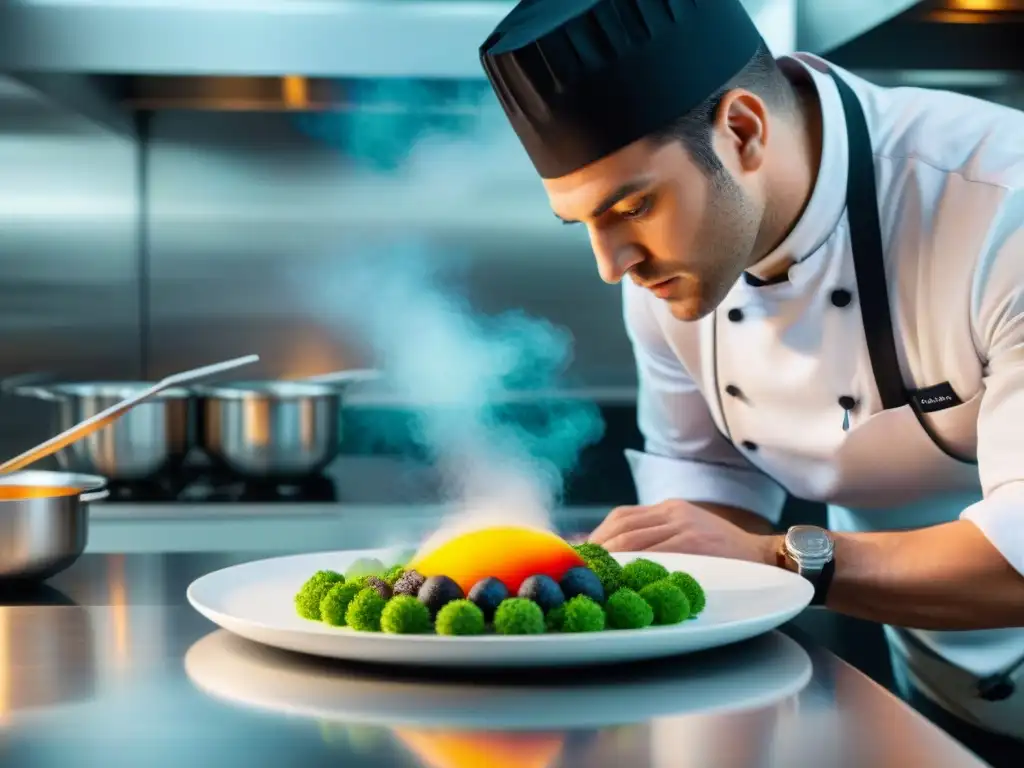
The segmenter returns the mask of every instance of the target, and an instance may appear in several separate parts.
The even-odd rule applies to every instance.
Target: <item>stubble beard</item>
[[[755,207],[746,196],[742,189],[726,171],[722,170],[712,177],[712,198],[697,236],[697,249],[704,267],[701,274],[686,278],[682,282],[680,295],[667,300],[671,313],[676,319],[686,322],[698,321],[710,315],[724,300],[743,272],[755,261],[754,250],[760,226],[760,218]]]

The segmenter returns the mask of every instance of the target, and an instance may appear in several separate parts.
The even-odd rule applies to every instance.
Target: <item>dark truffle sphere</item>
[[[405,595],[417,597],[420,589],[423,585],[426,579],[422,575],[415,571],[406,571],[395,583],[393,589],[394,595]]]
[[[392,590],[384,580],[378,577],[370,576],[365,579],[364,585],[365,587],[374,589],[384,600],[389,600],[392,596]]]
[[[463,599],[465,595],[457,583],[447,576],[433,576],[425,580],[418,593],[418,598],[430,611],[433,618],[444,605],[454,600]]]

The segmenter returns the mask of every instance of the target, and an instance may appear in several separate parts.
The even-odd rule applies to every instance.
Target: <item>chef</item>
[[[638,418],[645,450],[628,454],[641,505],[615,509],[591,536],[611,549],[691,552],[759,561],[798,571],[815,584],[814,603],[885,625],[898,682],[905,695],[971,731],[1020,746],[1024,727],[1024,114],[947,91],[877,87],[811,54],[773,58],[739,0],[522,0],[481,46],[481,61],[499,101],[539,174],[557,219],[587,230],[602,279],[622,284],[625,326],[633,346],[639,378]],[[800,526],[775,534],[787,493],[829,504],[829,530]]]

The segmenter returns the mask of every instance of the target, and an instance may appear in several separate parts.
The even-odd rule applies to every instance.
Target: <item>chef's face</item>
[[[628,278],[668,303],[674,316],[683,321],[697,320],[714,310],[746,268],[756,261],[755,246],[764,210],[761,175],[765,119],[762,102],[754,96],[732,103],[746,92],[731,92],[724,98],[712,128],[712,145],[724,168],[712,174],[695,163],[682,141],[674,140],[658,144],[642,140],[571,174],[544,182],[553,211],[566,223],[586,225],[602,279],[612,284]]]

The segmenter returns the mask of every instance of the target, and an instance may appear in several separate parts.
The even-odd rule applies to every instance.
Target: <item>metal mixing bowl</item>
[[[59,451],[56,456],[58,464],[68,471],[100,474],[112,481],[132,481],[145,480],[161,473],[180,469],[195,440],[195,403],[187,389],[169,389],[126,413],[111,425]],[[145,382],[112,382],[108,383],[73,383],[16,388],[15,394],[37,397],[54,403],[57,408],[57,432],[61,432],[86,419],[151,386]]]
[[[0,476],[0,581],[43,581],[66,569],[78,559],[86,547],[88,536],[88,503],[107,497],[106,480],[97,476],[68,473],[27,470]]]
[[[281,481],[302,479],[319,472],[336,458],[340,449],[342,392],[339,386],[296,382],[268,381],[264,382],[243,382],[195,389],[200,399],[199,444],[203,451],[214,461],[245,477]]]

